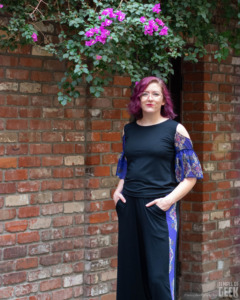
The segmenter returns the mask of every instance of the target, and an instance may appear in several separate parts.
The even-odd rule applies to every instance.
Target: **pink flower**
[[[112,24],[112,20],[107,19],[103,22],[102,23],[101,25],[102,27],[109,26]]]
[[[137,80],[135,83],[135,86],[139,84],[139,82]]]
[[[168,27],[166,26],[164,26],[161,30],[159,34],[160,35],[168,35]]]
[[[99,60],[103,59],[102,58],[102,56],[98,55],[96,55],[96,59]]]
[[[36,33],[33,33],[32,36],[31,36],[34,42],[37,42],[38,38]]]
[[[118,17],[118,21],[122,22],[125,18],[126,15],[120,11],[117,11],[116,14]]]
[[[160,19],[156,18],[155,20],[160,26],[164,26],[165,25],[163,21]]]
[[[153,12],[160,13],[161,9],[160,8],[160,3],[158,4],[156,4],[152,9]]]
[[[140,23],[141,21],[142,23],[146,22],[146,19],[143,15],[140,19]]]
[[[87,41],[85,43],[86,46],[91,46],[95,44],[96,42],[96,41],[92,39],[93,40]]]
[[[2,4],[0,4],[0,8],[3,8],[4,5]]]
[[[98,16],[98,19],[101,20],[102,19],[101,16]]]

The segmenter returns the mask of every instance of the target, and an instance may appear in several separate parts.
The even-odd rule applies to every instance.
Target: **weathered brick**
[[[53,219],[53,227],[62,227],[69,226],[73,224],[73,216],[60,216],[62,217],[57,217]]]
[[[29,181],[25,182],[19,182],[18,185],[18,189],[17,187],[18,192],[22,193],[33,192],[39,191],[40,186],[40,182],[34,181]]]
[[[25,272],[19,272],[15,273],[11,273],[3,276],[3,283],[4,285],[15,284],[20,283],[26,281],[27,273]]]
[[[38,258],[23,258],[25,259],[21,259],[17,260],[16,265],[16,270],[27,269],[34,268],[38,266]]]
[[[36,204],[51,203],[52,201],[52,193],[48,192],[50,193],[44,193],[32,194],[31,197],[31,201],[30,199],[31,204]]]
[[[50,205],[46,205],[42,206],[42,215],[51,215],[61,213],[63,212],[63,205],[61,204],[48,204]]]
[[[35,217],[39,216],[40,212],[40,211],[39,207],[20,207],[18,211],[18,217],[21,218],[28,218]]]
[[[62,258],[60,257],[63,255],[59,254],[54,254],[46,256],[41,256],[40,259],[40,264],[44,266],[56,265],[60,263]]]
[[[19,206],[24,206],[29,204],[29,202],[28,195],[26,194],[24,195],[15,195],[7,196],[5,199],[5,203],[6,207]]]
[[[14,287],[4,287],[6,288],[1,288],[1,299],[9,299],[13,296],[14,292]]]
[[[0,246],[8,246],[15,245],[16,241],[16,235],[14,234],[10,234],[12,235],[4,235],[0,236]]]
[[[25,231],[27,229],[28,225],[28,221],[26,220],[22,220],[20,221],[14,221],[5,223],[5,230],[9,232],[18,232]]]
[[[6,248],[3,250],[3,256],[5,260],[11,259],[15,259],[21,257],[25,257],[27,254],[27,247],[25,246],[14,246],[16,247]]]
[[[84,156],[66,156],[64,159],[64,164],[68,166],[79,165],[83,165],[84,163]]]
[[[28,273],[28,279],[30,282],[43,279],[48,278],[49,278],[51,273],[50,274],[50,270],[45,268],[44,270],[40,270],[34,271]]]
[[[65,240],[67,241],[62,241],[54,242],[52,245],[52,252],[60,252],[70,250],[74,249],[73,248],[73,242],[71,241]]]
[[[68,287],[82,284],[83,282],[83,275],[81,274],[77,275],[67,276],[63,279],[63,285],[64,287]]]
[[[53,291],[52,296],[52,300],[59,300],[72,299],[73,297],[73,292],[72,288],[67,288],[69,289],[64,288],[66,289],[59,291]]]
[[[61,288],[62,285],[61,278],[56,278],[58,279],[53,279],[46,281],[42,281],[40,284],[40,291],[45,291],[52,290],[56,289]]]
[[[0,83],[0,91],[6,91],[17,92],[18,90],[18,83],[14,82],[2,82],[4,83]]]
[[[37,283],[35,284],[29,284],[21,285],[17,285],[15,292],[16,296],[22,296],[27,295],[31,293],[36,293],[38,290],[38,285]],[[21,299],[23,299],[22,297]]]
[[[51,225],[51,218],[41,218],[37,219],[31,219],[29,222],[29,229],[33,230],[36,229],[40,229],[49,228]]]
[[[20,83],[20,92],[23,93],[40,93],[41,91],[41,84],[36,83],[32,83],[26,82],[24,83]]]
[[[17,240],[19,244],[30,243],[34,242],[38,242],[40,239],[40,237],[39,232],[27,232],[25,233],[19,233],[17,237]]]
[[[29,255],[35,255],[46,254],[50,252],[50,245],[46,243],[42,243],[44,244],[30,245],[28,246],[29,250]]]
[[[16,209],[1,209],[0,212],[0,221],[8,220],[13,219],[16,217]]]

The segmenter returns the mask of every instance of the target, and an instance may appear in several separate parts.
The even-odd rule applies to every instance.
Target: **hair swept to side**
[[[173,103],[169,92],[166,85],[163,81],[163,80],[157,77],[151,76],[150,77],[146,77],[136,84],[131,97],[130,100],[129,106],[128,106],[130,114],[137,119],[141,119],[142,117],[142,112],[140,100],[140,96],[148,86],[151,83],[155,82],[159,84],[162,90],[163,98],[165,102],[165,106],[162,106],[161,113],[162,116],[168,118],[173,119],[177,116],[176,115],[173,110]]]

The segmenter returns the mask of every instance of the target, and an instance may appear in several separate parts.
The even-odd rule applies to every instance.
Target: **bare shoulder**
[[[182,135],[190,139],[189,133],[188,133],[186,129],[183,125],[179,123],[177,126],[176,131]]]

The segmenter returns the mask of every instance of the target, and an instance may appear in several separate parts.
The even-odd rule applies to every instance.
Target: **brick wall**
[[[111,196],[112,190],[118,179],[112,176],[115,172],[118,155],[121,150],[121,130],[128,117],[125,109],[129,95],[129,77],[114,77],[111,87],[106,88],[102,98],[97,99],[86,97],[86,86],[78,87],[82,96],[63,108],[56,99],[57,82],[63,74],[66,66],[35,47],[11,53],[0,53],[0,60],[0,220],[0,299],[44,300],[51,299],[94,299],[110,300],[115,299],[116,280],[117,218]]]
[[[128,77],[114,77],[111,85],[105,89],[104,95],[99,99],[90,98],[86,93],[86,86],[79,87],[82,96],[63,108],[56,99],[57,83],[65,69],[65,65],[35,47],[11,53],[0,53],[0,224],[0,299],[42,300],[67,299],[115,300],[116,279],[117,227],[117,218],[111,196],[118,179],[114,176],[118,156],[121,149],[121,129],[128,119],[126,108],[130,94]],[[204,180],[198,183],[193,192],[181,202],[181,212],[180,259],[181,264],[180,293],[183,299],[193,300],[195,296],[203,294],[211,299],[216,299],[218,281],[239,281],[239,197],[240,175],[239,153],[240,127],[239,123],[240,101],[239,79],[240,69],[239,57],[233,55],[219,65],[211,56],[207,56],[197,65],[183,64],[183,73],[184,77],[182,119],[190,133],[204,168]]]
[[[219,282],[237,282],[240,286],[240,219],[239,215],[240,193],[240,93],[239,85],[240,81],[240,58],[233,54],[225,62],[217,63],[211,55],[205,56],[202,61],[195,65],[187,63],[183,64],[183,73],[184,77],[183,94],[182,121],[189,131],[194,143],[194,147],[203,163],[204,180],[196,185],[193,192],[182,201],[181,212],[181,250],[180,254],[181,268],[181,293],[184,299],[203,299],[196,296],[203,294],[206,299],[218,299],[218,288]]]

